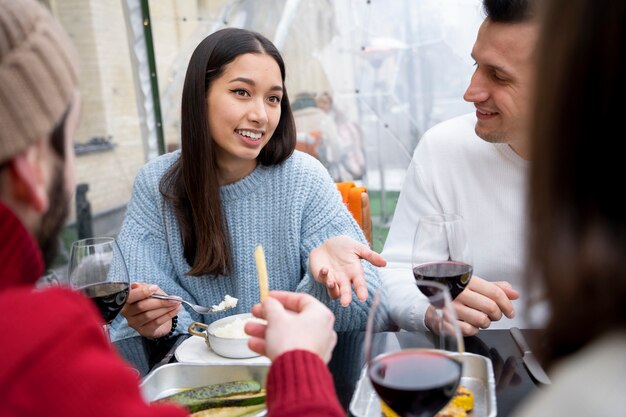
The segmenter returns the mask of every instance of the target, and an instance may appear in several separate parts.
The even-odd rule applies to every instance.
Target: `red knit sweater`
[[[43,272],[43,264],[41,254],[34,240],[11,211],[0,202],[0,304],[3,312],[0,316],[0,328],[3,334],[0,346],[0,413],[1,417],[56,416],[72,417],[151,416],[186,416],[183,410],[170,405],[149,406],[141,397],[137,378],[111,347],[102,332],[100,315],[90,301],[77,293],[62,288],[34,289],[34,284]],[[346,415],[336,397],[332,378],[324,363],[313,353],[305,351],[292,351],[280,356],[271,367],[267,382],[269,416],[325,417]]]
[[[4,417],[51,416],[77,417],[146,416],[186,416],[182,409],[169,405],[151,406],[145,403],[140,394],[137,378],[111,347],[102,332],[102,319],[90,301],[77,293],[61,288],[38,290],[32,287],[43,271],[42,258],[36,243],[17,218],[8,208],[0,203],[0,294],[2,341],[0,345],[0,415]]]
[[[337,417],[346,415],[336,396],[333,380],[329,371],[321,359],[316,355],[310,352],[302,350],[288,352],[278,357],[271,366],[266,384],[267,394],[267,406],[270,417]]]

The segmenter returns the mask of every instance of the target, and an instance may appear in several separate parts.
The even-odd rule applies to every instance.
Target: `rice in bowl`
[[[250,321],[259,323],[266,324],[266,321],[255,317],[240,318],[238,317],[233,320],[227,323],[217,327],[212,330],[211,334],[218,337],[232,339],[246,338],[249,337],[244,330],[245,323]]]

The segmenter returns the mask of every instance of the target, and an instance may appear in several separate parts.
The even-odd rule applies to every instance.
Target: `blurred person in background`
[[[319,109],[315,108],[315,103],[310,93],[303,92],[296,95],[295,99],[291,104],[291,108],[293,112],[294,120],[297,133],[296,136],[296,150],[306,153],[319,160],[320,158],[320,147],[322,139],[322,125],[330,125],[330,119]]]
[[[297,95],[292,105],[293,112],[297,133],[297,142],[296,149],[306,152],[313,156],[321,162],[328,171],[334,181],[339,181],[338,161],[343,147],[339,137],[338,128],[332,116],[327,114],[324,110],[317,107],[314,93],[302,92]]]
[[[362,231],[343,203],[332,179],[318,160],[295,150],[296,131],[285,84],[285,67],[280,53],[268,39],[256,32],[229,27],[211,34],[198,45],[191,57],[183,86],[181,127],[182,149],[150,161],[138,173],[124,222],[118,240],[132,279],[131,290],[126,305],[111,327],[112,340],[118,340],[140,335],[147,339],[161,341],[179,333],[185,333],[192,321],[209,322],[231,314],[249,312],[260,297],[254,253],[257,245],[262,244],[266,255],[270,289],[306,292],[323,301],[336,314],[336,330],[364,329],[371,300],[367,295],[381,286],[377,269],[360,258],[384,266],[381,256],[370,250]],[[204,317],[181,306],[180,302],[149,298],[156,292],[177,295],[195,304],[210,306],[218,304],[227,294],[238,299],[237,309]]]
[[[327,91],[316,96],[316,103],[318,107],[328,114],[332,116],[337,129],[338,138],[341,144],[338,166],[340,180],[345,181],[362,179],[365,172],[365,150],[362,132],[357,124],[348,119],[344,112],[337,108],[332,97]]]
[[[93,302],[79,293],[62,287],[35,288],[35,283],[55,258],[59,234],[64,225],[74,187],[74,161],[73,138],[78,128],[80,107],[77,55],[64,31],[43,6],[32,0],[0,0],[0,233],[0,304],[4,310],[0,322],[4,334],[0,349],[0,413],[3,417],[50,416],[185,416],[184,410],[171,406],[148,406],[141,397],[136,374],[114,351],[102,330],[103,321]]]
[[[479,30],[472,52],[476,68],[464,96],[465,100],[474,104],[476,111],[438,124],[424,134],[415,151],[402,188],[388,236],[382,254],[389,264],[381,273],[389,295],[391,317],[401,327],[408,330],[424,328],[428,303],[415,286],[411,268],[411,252],[415,230],[419,217],[441,213],[452,213],[462,215],[473,258],[473,276],[465,289],[454,301],[462,332],[466,335],[472,335],[485,328],[531,327],[519,303],[513,303],[519,296],[517,289],[521,287],[524,263],[526,180],[529,163],[529,130],[528,123],[535,61],[534,56],[538,27],[533,18],[535,0],[482,0],[486,17]],[[406,298],[415,300],[414,304],[398,301]],[[411,306],[409,311],[401,306]]]
[[[622,105],[626,92],[626,5],[623,0],[551,0],[546,2],[539,47],[538,79],[533,117],[531,156],[533,163],[530,171],[529,276],[527,287],[543,286],[551,315],[541,337],[541,355],[553,382],[542,389],[521,410],[519,417],[568,416],[617,416],[626,414],[626,398],[624,394],[626,366],[626,219],[618,194],[623,185],[623,154],[595,141],[614,137],[622,128]]]

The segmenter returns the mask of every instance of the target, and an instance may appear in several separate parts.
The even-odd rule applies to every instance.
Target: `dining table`
[[[495,385],[497,416],[505,417],[511,415],[516,406],[527,396],[540,388],[540,384],[531,377],[522,361],[522,353],[514,341],[508,329],[486,329],[480,331],[477,335],[465,338],[465,351],[489,358],[493,366]],[[351,332],[338,332],[338,340],[328,367],[333,377],[337,395],[348,416],[353,414],[348,410],[365,362],[364,351],[365,331],[353,331]],[[176,362],[175,351],[182,342],[191,335],[181,334],[162,342],[156,343],[140,336],[128,338],[113,343],[123,358],[144,377],[162,365]],[[375,336],[380,342],[391,337],[400,344],[412,338],[411,332],[401,331],[378,332]],[[521,331],[528,340],[533,340],[539,333],[535,330],[525,329]]]

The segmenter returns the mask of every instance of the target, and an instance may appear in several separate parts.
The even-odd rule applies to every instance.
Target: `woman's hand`
[[[245,332],[251,336],[248,343],[250,349],[273,360],[287,351],[300,349],[310,351],[316,354],[327,364],[330,359],[337,340],[337,336],[333,329],[335,318],[332,312],[317,299],[307,294],[281,291],[272,291],[264,302],[253,307],[252,314],[257,317],[267,320],[267,325],[255,322],[247,322],[245,326]]]
[[[147,338],[154,339],[167,335],[171,329],[171,320],[178,313],[181,308],[181,303],[177,301],[153,299],[149,296],[155,293],[165,294],[155,285],[133,282],[131,286],[130,292],[126,303],[121,312],[127,320],[130,327],[134,329],[142,336]]]
[[[309,254],[309,266],[311,273],[315,280],[326,286],[329,296],[334,299],[339,298],[342,306],[348,306],[352,300],[352,286],[354,286],[355,293],[360,301],[366,301],[368,294],[361,259],[365,259],[374,265],[381,267],[386,265],[385,259],[379,254],[370,249],[367,245],[360,243],[348,236],[337,236],[328,239]]]

